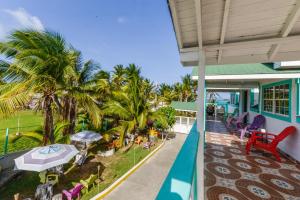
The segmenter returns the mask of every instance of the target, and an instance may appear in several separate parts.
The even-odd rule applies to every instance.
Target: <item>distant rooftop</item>
[[[176,110],[181,111],[186,111],[195,112],[197,111],[196,104],[195,102],[184,102],[176,101],[172,101],[170,105],[172,107]]]

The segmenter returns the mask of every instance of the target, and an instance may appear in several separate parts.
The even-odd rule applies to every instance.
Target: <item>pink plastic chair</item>
[[[245,118],[248,114],[248,112],[244,112],[244,113],[236,118],[232,117],[228,117],[226,121],[227,123],[227,128],[229,128],[232,126],[230,125],[235,125],[236,128],[240,128],[238,127],[240,123],[241,124],[242,124]]]
[[[67,197],[67,200],[73,200],[71,199],[76,198],[80,199],[80,193],[83,187],[83,185],[79,183],[75,185],[75,187],[69,190],[64,190],[62,191],[63,195]]]

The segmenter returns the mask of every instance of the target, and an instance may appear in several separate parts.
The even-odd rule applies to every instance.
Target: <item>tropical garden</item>
[[[86,192],[83,198],[89,198],[102,190],[127,171],[137,162],[151,152],[134,142],[138,138],[144,138],[140,141],[147,141],[151,135],[158,138],[170,129],[175,122],[175,110],[167,106],[172,100],[183,101],[193,101],[196,97],[196,83],[192,81],[189,75],[182,77],[182,82],[172,85],[164,84],[156,85],[150,80],[141,76],[141,68],[134,64],[114,66],[112,71],[104,71],[95,60],[83,60],[82,53],[66,41],[59,33],[47,31],[43,32],[28,29],[13,31],[6,40],[0,43],[0,114],[2,122],[0,128],[9,127],[9,120],[21,117],[27,123],[35,121],[39,122],[39,126],[16,131],[8,137],[10,146],[14,147],[11,151],[16,151],[37,146],[44,146],[57,143],[70,144],[70,137],[81,130],[92,130],[101,134],[103,139],[98,142],[89,151],[87,164],[80,168],[74,168],[69,162],[65,167],[68,174],[64,178],[57,191],[64,189],[63,187],[71,187],[73,182],[84,178],[88,178],[91,173],[97,173],[101,167],[101,177],[100,186],[93,188],[90,192]],[[39,183],[38,173],[25,172],[17,177],[19,184],[17,188],[13,180],[0,189],[3,199],[12,199],[12,194],[19,193],[32,197],[35,188]],[[118,150],[113,157],[100,159],[96,156],[98,151],[113,148]],[[0,146],[5,139],[3,130],[0,134]],[[131,143],[126,139],[133,138]],[[161,139],[156,139],[158,144]]]

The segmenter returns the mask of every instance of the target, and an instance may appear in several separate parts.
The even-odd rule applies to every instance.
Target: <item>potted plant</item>
[[[98,153],[100,156],[107,157],[111,156],[115,153],[116,143],[115,141],[117,140],[110,141],[112,140],[107,140],[112,142],[107,143],[106,148],[104,151],[98,151]]]
[[[157,129],[156,131],[153,127],[149,129],[149,138],[150,142],[155,142],[157,139],[158,133]]]
[[[208,105],[207,103],[206,112],[208,116],[212,116],[214,114],[215,110],[215,105],[211,103],[209,103]]]

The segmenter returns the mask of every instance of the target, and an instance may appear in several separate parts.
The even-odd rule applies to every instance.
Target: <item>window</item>
[[[281,114],[284,115],[289,115],[289,89],[290,89],[288,84],[283,84],[285,85],[275,86],[275,100],[274,98],[275,104],[275,113]]]
[[[263,91],[263,106],[262,108],[264,113],[269,114],[273,117],[280,119],[285,119],[289,121],[290,121],[291,112],[290,110],[291,102],[290,104],[291,86],[291,81],[283,81],[281,82],[275,83],[268,85],[263,86],[262,93]]]
[[[250,92],[250,110],[254,112],[259,112],[259,89],[257,88],[253,89],[251,89]]]
[[[187,125],[187,117],[182,117],[181,120],[181,124],[186,125]]]
[[[195,121],[195,118],[189,118],[189,125],[193,125]]]

